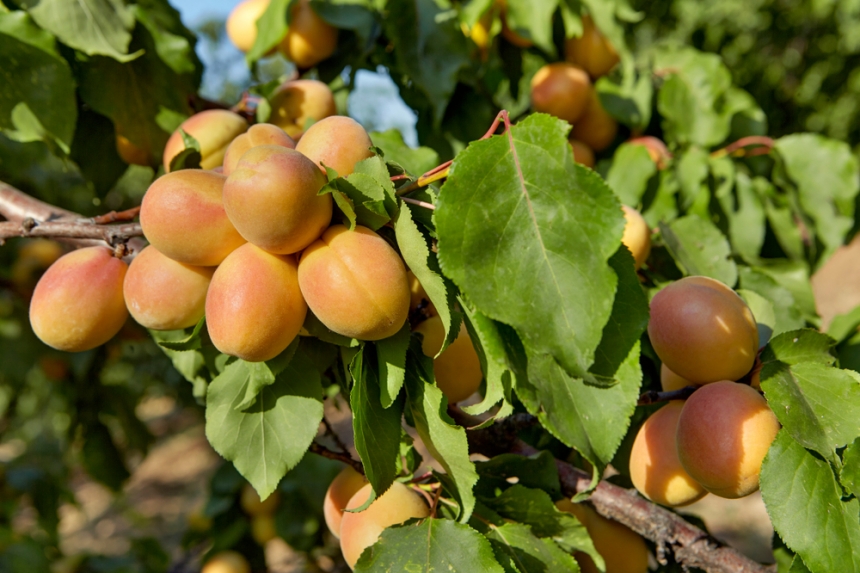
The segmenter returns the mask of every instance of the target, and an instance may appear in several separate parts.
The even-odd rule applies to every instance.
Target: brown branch
[[[320,444],[314,441],[310,446],[309,451],[313,453],[329,459],[340,461],[350,465],[358,472],[364,475],[364,471],[362,463],[360,461],[354,460],[348,452],[335,452]]]
[[[667,391],[647,391],[641,395],[637,403],[639,406],[674,400],[684,400],[690,397],[694,391],[699,388],[696,386],[688,386],[677,390]]]
[[[430,210],[435,210],[435,206],[433,204],[426,202],[406,197],[402,197],[402,200],[407,203],[413,204]]]
[[[323,417],[322,423],[324,424],[326,431],[326,435],[330,436],[335,443],[342,452],[349,454],[349,450],[338,434],[336,432],[333,427],[330,423],[327,418]]]
[[[125,242],[134,237],[139,237],[143,235],[142,230],[139,223],[129,223],[117,225],[100,225],[88,223],[59,221],[55,222],[38,222],[30,217],[20,222],[0,222],[0,242],[11,237],[40,237],[74,239],[91,239],[103,241],[112,247]]]
[[[81,221],[86,223],[103,225],[111,223],[133,221],[139,214],[141,207],[137,206],[120,212],[114,211]]]
[[[81,219],[80,215],[41,201],[7,184],[0,181],[0,215],[13,222],[20,222],[27,218],[31,218],[43,221],[53,221],[67,219]]]

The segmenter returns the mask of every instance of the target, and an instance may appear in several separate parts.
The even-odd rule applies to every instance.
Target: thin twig
[[[326,429],[326,435],[330,436],[341,451],[348,454],[349,450],[331,425],[327,418],[323,417],[322,421]]]
[[[313,453],[329,459],[336,460],[351,465],[358,473],[365,474],[362,462],[354,460],[348,452],[345,453],[335,452],[322,445],[315,441],[310,444],[309,451]]]
[[[711,153],[711,158],[718,158],[739,152],[741,156],[745,155],[749,156],[766,154],[770,152],[776,142],[772,138],[765,136],[746,136],[726,146]],[[753,150],[744,150],[742,149],[749,146],[761,146],[757,149]]]
[[[666,401],[677,400],[684,400],[690,397],[694,391],[699,388],[696,386],[688,386],[680,389],[669,391],[648,391],[642,394],[638,400],[637,405],[647,405]]]
[[[81,220],[79,222],[84,223],[102,225],[112,223],[133,221],[139,214],[141,207],[137,206],[120,212],[114,211],[105,214],[90,218]]]
[[[407,203],[413,204],[430,210],[435,210],[435,206],[433,204],[426,202],[406,197],[402,197],[402,200]]]

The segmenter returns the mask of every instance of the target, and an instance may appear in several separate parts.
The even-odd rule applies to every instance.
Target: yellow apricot
[[[569,143],[572,149],[574,161],[587,167],[593,168],[595,164],[595,159],[594,152],[585,144],[575,139],[570,139]]]
[[[429,509],[422,498],[407,486],[399,482],[394,482],[390,488],[373,502],[367,509],[359,513],[345,512],[342,518],[340,532],[340,543],[344,558],[352,570],[364,550],[376,543],[383,531],[388,527],[402,523],[413,518],[425,518],[430,514]],[[370,497],[372,486],[367,483],[349,501],[346,509],[354,509],[362,506]]]
[[[491,40],[491,30],[495,16],[495,11],[492,7],[482,14],[478,20],[474,23],[470,29],[464,26],[464,31],[467,37],[471,39],[479,49],[482,59],[486,59]]]
[[[242,555],[235,551],[229,550],[227,551],[220,551],[213,556],[206,562],[201,570],[201,573],[251,573],[251,569],[249,563]]]
[[[257,36],[257,22],[269,6],[270,0],[245,0],[234,7],[227,18],[226,25],[227,34],[232,43],[243,52],[247,52],[252,48]]]
[[[566,60],[583,68],[594,78],[605,75],[620,61],[617,52],[612,44],[601,33],[595,26],[591,17],[586,15],[582,18],[583,28],[583,36],[568,39],[565,44],[565,50]]]
[[[35,288],[30,304],[29,317],[34,333],[46,344],[56,349],[71,352],[81,352],[102,345],[119,332],[129,315],[123,297],[122,283],[128,267],[126,263],[115,257],[110,249],[96,246],[73,251],[59,258],[42,276]]]
[[[297,68],[304,69],[312,67],[333,54],[337,46],[338,30],[327,23],[317,15],[311,6],[309,0],[299,0],[291,7],[291,16],[288,31],[280,45],[280,49],[286,58],[296,64]]]
[[[639,429],[632,448],[629,461],[629,470],[632,482],[638,491],[651,501],[672,507],[687,505],[703,497],[708,492],[686,472],[679,461],[676,446],[676,431],[680,414],[684,405],[684,401],[671,401],[649,417]]]
[[[585,527],[594,544],[596,550],[604,559],[607,573],[645,573],[648,569],[648,549],[642,537],[624,525],[599,515],[595,510],[583,504],[575,504],[566,499],[556,502],[556,506],[562,511],[574,514]],[[575,556],[582,573],[600,573],[590,556],[582,552],[576,552]]]
[[[116,146],[117,152],[120,157],[125,163],[133,165],[148,166],[151,164],[150,154],[147,150],[136,145],[123,135],[118,133],[116,135]]]
[[[165,172],[170,172],[170,163],[175,156],[185,149],[184,142],[180,130],[194,137],[200,145],[201,160],[199,165],[203,169],[212,169],[222,165],[224,155],[228,146],[233,139],[248,130],[248,124],[242,117],[235,113],[227,110],[216,109],[203,111],[192,116],[184,121],[176,131],[169,138],[163,153],[163,163]]]
[[[242,157],[226,181],[223,192],[224,207],[229,218],[239,233],[247,240],[265,250],[277,254],[292,254],[300,251],[317,239],[330,224],[332,213],[332,194],[317,195],[326,182],[326,178],[314,164],[298,151],[279,146],[263,145],[248,150]]]
[[[227,255],[245,242],[228,218],[222,200],[223,189],[226,179],[223,175],[209,171],[187,169],[164,175],[153,182],[143,197],[140,213],[140,222],[146,239],[161,253],[179,262],[197,266],[217,266]]]
[[[249,484],[245,484],[241,490],[240,499],[240,506],[247,514],[253,516],[273,514],[277,508],[280,502],[280,495],[277,490],[264,500],[260,499],[259,495],[253,487]]]
[[[750,386],[729,381],[721,381],[701,387],[685,402],[678,421],[677,434],[677,451],[679,460],[688,474],[710,492],[724,498],[737,498],[745,496],[758,489],[762,461],[780,428],[778,420],[763,397]]]
[[[357,121],[345,116],[332,116],[323,119],[311,126],[301,138],[296,146],[296,150],[302,153],[322,169],[322,164],[337,171],[338,175],[344,177],[353,173],[356,163],[373,155],[370,149],[372,143],[365,129]]]
[[[278,537],[274,517],[270,514],[254,515],[251,519],[251,533],[252,537],[259,545],[263,546],[270,541]]]
[[[350,466],[346,466],[332,481],[325,495],[323,509],[325,520],[329,530],[335,537],[339,538],[342,518],[350,499],[363,487],[368,483],[366,478]]]
[[[638,211],[625,205],[622,205],[626,222],[622,238],[622,243],[630,250],[633,255],[635,263],[635,268],[638,270],[645,262],[650,254],[651,246],[651,232],[645,220]]]
[[[331,89],[323,82],[311,79],[299,79],[286,82],[279,87],[269,100],[271,108],[270,122],[280,127],[290,136],[297,139],[313,124],[327,117],[334,116],[337,112],[335,101]]]
[[[135,258],[130,265],[123,284],[123,289],[126,305],[133,318],[144,327],[156,330],[172,330],[186,328],[194,325],[203,317],[206,294],[214,269],[210,267],[202,267],[186,265],[169,258],[150,245],[144,248]]]
[[[225,153],[222,174],[229,176],[245,153],[252,148],[265,145],[273,145],[295,150],[295,142],[283,129],[271,124],[257,124],[250,127],[248,131],[236,137],[230,144]]]
[[[596,91],[592,90],[588,98],[584,112],[574,124],[571,134],[573,138],[581,141],[597,152],[601,151],[609,147],[616,137],[618,126],[615,120],[603,107]]]
[[[589,77],[582,69],[566,62],[559,62],[546,65],[539,69],[531,81],[531,98],[532,108],[537,112],[548,113],[575,125],[584,113],[586,109],[593,90]],[[575,138],[584,142],[594,149],[585,139],[575,136]]]
[[[695,386],[695,384],[673,372],[665,364],[661,364],[660,378],[662,391],[667,392],[681,389],[690,386]]]
[[[736,380],[748,373],[753,365],[758,348],[758,334],[755,320],[748,306],[735,292],[719,281],[706,277],[686,277],[667,286],[651,299],[648,333],[656,353],[669,369],[695,384],[704,384],[721,380]]]
[[[407,277],[409,282],[410,292],[410,312],[418,310],[420,308],[425,316],[434,316],[438,314],[433,304],[430,300],[425,290],[412,271],[407,271]]]
[[[364,340],[380,340],[398,332],[407,319],[410,299],[409,287],[404,264],[397,252],[381,237],[370,229],[358,225],[353,232],[342,225],[334,225],[302,253],[299,265],[299,284],[310,309],[323,324],[333,331],[346,336]]]
[[[436,384],[445,395],[451,405],[464,400],[476,392],[480,386],[483,376],[479,359],[465,325],[462,323],[457,338],[433,361]],[[433,316],[419,324],[413,331],[423,334],[422,349],[426,356],[435,357],[441,348],[445,338],[444,327],[440,317]]]
[[[270,360],[285,350],[298,334],[306,317],[307,307],[298,286],[295,257],[271,254],[249,243],[237,249],[226,258],[214,273],[207,295],[205,309],[206,323],[211,340],[219,351],[253,362]]]

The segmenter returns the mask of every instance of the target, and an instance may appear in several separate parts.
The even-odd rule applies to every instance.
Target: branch
[[[80,219],[81,215],[49,204],[39,200],[5,183],[0,180],[0,214],[9,221],[20,222],[27,218],[31,218],[43,221],[52,221],[66,219]]]
[[[648,391],[642,394],[636,404],[640,406],[661,402],[675,400],[684,400],[690,397],[694,391],[699,388],[696,386],[686,386],[686,387],[670,391]]]
[[[140,223],[129,223],[117,225],[101,225],[84,222],[49,221],[40,223],[30,217],[20,222],[0,222],[0,244],[3,240],[13,237],[42,237],[76,239],[91,239],[103,241],[112,247],[125,242],[134,237],[139,237],[143,235]]]
[[[353,459],[348,452],[341,453],[339,452],[335,452],[314,441],[309,447],[309,451],[313,453],[329,459],[340,461],[350,465],[358,472],[364,475],[364,471],[362,463]]]

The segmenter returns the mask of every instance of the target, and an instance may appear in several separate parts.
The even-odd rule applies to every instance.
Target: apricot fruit
[[[274,513],[280,502],[280,495],[277,490],[264,500],[261,500],[259,495],[253,487],[249,484],[245,484],[241,490],[240,499],[240,505],[244,512],[251,516],[266,515],[270,515]]]
[[[367,509],[359,513],[345,512],[342,517],[340,532],[340,543],[344,558],[352,570],[364,550],[376,543],[383,531],[388,527],[402,523],[413,518],[427,518],[430,513],[429,508],[421,497],[407,486],[399,482],[394,482],[388,490],[370,504]],[[347,509],[354,509],[362,506],[370,497],[372,486],[367,483],[348,502]]]
[[[290,149],[295,149],[295,141],[280,127],[270,124],[255,124],[248,129],[248,131],[236,137],[230,144],[225,153],[222,171],[223,174],[229,176],[234,169],[245,152],[255,147],[266,145],[278,146]]]
[[[363,487],[368,483],[366,478],[350,466],[346,466],[332,481],[325,495],[323,507],[324,517],[328,528],[335,537],[339,538],[342,518],[350,499]]]
[[[257,34],[257,22],[264,13],[268,7],[270,0],[245,0],[234,7],[227,18],[226,25],[227,34],[230,40],[237,48],[243,52],[248,52],[253,46],[256,40]]]
[[[565,44],[565,52],[566,60],[581,67],[587,71],[592,78],[597,78],[607,74],[619,61],[619,56],[613,45],[607,39],[596,27],[591,17],[586,15],[582,18],[583,30],[582,36],[568,39]]]
[[[706,490],[685,471],[678,458],[676,443],[676,431],[680,414],[684,405],[684,401],[671,401],[649,417],[640,428],[634,441],[629,460],[629,471],[633,484],[640,493],[650,500],[660,504],[672,507],[687,505],[701,498],[707,494]]]
[[[329,225],[332,214],[332,199],[330,194],[317,195],[327,179],[315,165],[299,152],[280,146],[266,145],[252,148],[244,154],[225,182],[223,194],[224,205],[228,218],[246,240],[274,254],[291,254],[302,250],[318,238]]]
[[[433,316],[419,324],[413,331],[423,334],[422,349],[426,356],[435,357],[433,362],[436,384],[448,399],[449,404],[454,404],[467,398],[477,391],[483,378],[480,362],[465,325],[461,324],[457,338],[437,358],[436,356],[443,344],[445,337],[444,327],[440,317]]]
[[[286,349],[299,333],[306,315],[307,307],[298,286],[297,267],[294,257],[271,254],[247,242],[228,256],[215,271],[207,294],[205,306],[206,323],[211,340],[219,351],[252,362],[269,361]]]
[[[62,256],[48,268],[36,285],[30,305],[29,316],[34,333],[46,344],[56,349],[69,352],[81,352],[104,344],[120,331],[128,316],[122,288],[128,265],[120,259],[115,257],[109,248],[96,246],[76,250]]]
[[[216,109],[203,111],[186,119],[168,140],[163,153],[163,163],[165,172],[170,172],[170,163],[175,156],[186,148],[180,130],[194,137],[199,142],[201,158],[200,165],[201,169],[211,169],[221,166],[227,148],[234,138],[248,130],[248,124],[244,118],[233,112],[226,110]]]
[[[121,159],[126,163],[132,165],[148,166],[151,164],[149,151],[136,145],[123,135],[116,133],[116,150]]]
[[[313,124],[327,117],[334,116],[337,112],[335,101],[331,89],[323,82],[311,79],[299,79],[283,83],[269,100],[271,111],[269,121],[281,128],[290,136],[297,139]]]
[[[648,331],[652,346],[667,368],[693,383],[699,385],[722,380],[736,380],[748,373],[753,365],[758,348],[758,332],[753,314],[743,299],[723,283],[709,277],[694,276],[681,279],[665,287],[651,299]]]
[[[622,205],[626,222],[622,238],[622,242],[630,251],[634,257],[635,267],[638,270],[645,262],[650,254],[651,246],[651,232],[645,220],[638,211],[625,205]]]
[[[648,550],[643,538],[627,527],[617,522],[603,517],[590,507],[583,504],[575,504],[565,498],[555,503],[558,509],[575,515],[585,527],[597,551],[604,559],[607,573],[646,573],[648,569]],[[582,573],[599,573],[598,569],[589,555],[581,551],[574,554]]]
[[[299,284],[310,309],[323,324],[333,331],[346,336],[363,340],[379,340],[397,333],[407,319],[410,301],[410,292],[404,264],[397,252],[381,237],[370,229],[358,225],[353,232],[342,225],[334,225],[325,231],[322,236],[302,253],[298,275]]]
[[[652,161],[657,165],[658,169],[664,169],[667,165],[672,156],[665,144],[662,140],[652,136],[642,136],[636,138],[630,139],[627,143],[631,145],[637,145],[645,147]]]
[[[660,377],[662,391],[667,392],[681,389],[690,386],[695,386],[695,384],[673,372],[665,364],[661,364]]]
[[[278,537],[276,529],[274,517],[270,514],[261,514],[252,516],[250,526],[252,538],[260,545],[263,546],[270,541]]]
[[[221,551],[212,556],[204,565],[201,570],[201,573],[251,573],[250,565],[244,556],[235,551],[229,550],[225,551]]]
[[[144,248],[134,259],[130,265],[123,284],[123,288],[126,305],[131,315],[138,323],[147,328],[157,330],[170,330],[181,329],[193,326],[204,316],[206,293],[214,271],[213,267],[201,267],[188,265],[175,261],[159,252],[156,248],[150,245]]]
[[[592,90],[588,98],[584,112],[574,124],[571,134],[573,138],[583,142],[597,152],[602,151],[611,145],[617,135],[618,125],[616,121],[603,107],[596,91]]]
[[[484,12],[474,24],[469,28],[462,24],[462,28],[465,35],[471,39],[478,48],[481,55],[482,59],[486,59],[488,50],[492,39],[491,35],[491,31],[495,17],[496,10],[493,7]]]
[[[502,29],[501,34],[510,44],[520,48],[528,48],[533,46],[534,44],[532,40],[523,36],[522,36],[509,27],[507,23],[507,4],[506,0],[497,0],[495,4],[500,8],[501,12]]]
[[[575,139],[570,139],[569,143],[572,149],[574,161],[587,167],[593,168],[595,164],[595,156],[593,150],[585,144]]]
[[[195,266],[214,266],[222,262],[226,256],[245,242],[228,218],[222,200],[225,176],[209,171],[188,169],[164,175],[152,183],[143,197],[140,213],[140,221],[145,237],[158,251],[176,261]]]
[[[532,106],[535,111],[547,113],[564,120],[575,125],[584,113],[589,103],[593,89],[587,73],[580,68],[566,62],[559,62],[546,65],[539,69],[531,81],[531,98]],[[574,138],[579,140],[594,148],[588,141],[578,136]]]
[[[407,275],[410,291],[410,313],[420,309],[425,316],[434,316],[438,314],[426,291],[412,271],[408,271]]]
[[[60,244],[53,240],[41,239],[27,239],[20,248],[10,270],[11,278],[14,284],[21,289],[29,291],[34,287],[42,273],[63,255],[64,250]]]
[[[745,496],[759,489],[759,476],[763,459],[780,429],[779,422],[763,397],[750,386],[729,381],[720,381],[700,387],[684,404],[677,423],[677,451],[680,462],[689,475],[710,492],[718,496],[732,499]]]
[[[337,45],[338,30],[319,17],[311,6],[309,0],[299,0],[292,6],[288,30],[280,45],[280,49],[286,58],[291,61],[300,69],[306,69],[312,67],[330,56],[335,52]]]
[[[311,126],[299,140],[296,149],[307,157],[324,172],[322,165],[334,169],[342,178],[354,172],[356,163],[373,155],[370,149],[373,144],[365,129],[357,121],[345,116],[332,116],[323,119]]]

